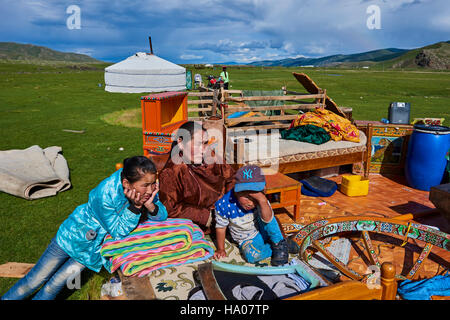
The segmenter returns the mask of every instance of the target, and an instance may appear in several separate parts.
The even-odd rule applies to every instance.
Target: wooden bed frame
[[[256,96],[244,97],[242,90],[224,90],[223,87],[215,90],[201,87],[199,92],[189,92],[188,106],[198,105],[198,108],[189,108],[187,112],[199,112],[200,116],[196,117],[190,115],[189,120],[207,121],[212,115],[218,123],[218,127],[222,126],[224,131],[223,137],[229,137],[230,133],[239,130],[259,130],[284,129],[289,127],[291,123],[297,116],[299,110],[306,111],[319,107],[331,111],[352,121],[351,109],[338,107],[334,101],[326,95],[326,90],[319,87],[305,73],[293,73],[294,76],[307,91],[306,93],[290,91],[283,87],[283,96]],[[284,163],[279,163],[278,171],[282,173],[294,173],[358,163],[363,163],[363,174],[367,178],[369,174],[370,155],[367,146],[356,152],[345,152],[329,156]],[[233,147],[233,167],[238,168],[245,164],[243,152],[245,140],[239,138]],[[281,115],[269,116],[251,116],[228,119],[227,117],[235,112],[248,111],[255,113],[269,110],[279,110]],[[251,107],[245,103],[250,101],[283,101],[284,105],[272,106]],[[370,125],[364,131],[369,142],[371,132]],[[221,117],[214,117],[220,113]]]

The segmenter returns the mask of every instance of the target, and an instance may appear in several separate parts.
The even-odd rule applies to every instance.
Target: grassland
[[[139,125],[133,127],[111,124],[111,113],[123,114],[127,110],[139,109],[141,94],[108,93],[104,91],[104,64],[81,65],[61,64],[27,64],[17,63],[0,63],[0,150],[23,149],[33,145],[44,147],[60,145],[70,168],[72,188],[53,197],[29,201],[0,192],[0,264],[10,261],[33,263],[37,261],[62,222],[77,206],[87,201],[89,191],[114,171],[115,163],[120,162],[126,157],[142,153],[142,135]],[[378,120],[387,116],[388,104],[393,101],[406,101],[412,104],[411,117],[442,117],[450,124],[450,73],[446,72],[345,70],[338,69],[231,67],[229,69],[232,89],[255,89],[274,90],[286,85],[289,90],[303,91],[292,75],[292,71],[305,72],[321,87],[326,89],[329,96],[341,106],[352,107],[354,119]],[[69,299],[98,299],[100,285],[109,275],[104,272],[97,274],[85,271],[82,289],[63,293],[62,297]],[[17,280],[0,278],[0,296]],[[191,74],[200,73],[205,80],[208,74],[218,75],[220,70],[203,69],[193,70]],[[84,131],[84,133],[75,133],[63,131],[65,129]],[[135,115],[134,123],[140,118]]]

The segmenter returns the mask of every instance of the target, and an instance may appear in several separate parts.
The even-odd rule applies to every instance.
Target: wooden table
[[[294,207],[294,221],[298,221],[300,214],[300,210],[301,190],[302,184],[296,180],[289,177],[281,173],[277,172],[273,174],[266,173],[265,177],[266,179],[266,193],[273,209],[282,208],[293,205]]]

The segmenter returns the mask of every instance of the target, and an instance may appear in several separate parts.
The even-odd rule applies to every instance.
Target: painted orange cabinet
[[[173,132],[188,120],[187,107],[187,97],[188,93],[184,92],[162,92],[164,93],[152,94],[141,97],[142,120],[143,132],[143,150],[145,156],[154,155],[160,155],[169,153],[172,142],[171,136]]]

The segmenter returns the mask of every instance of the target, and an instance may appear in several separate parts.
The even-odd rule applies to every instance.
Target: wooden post
[[[395,300],[397,291],[397,283],[395,279],[395,267],[392,263],[388,262],[384,262],[381,267],[381,278],[382,294],[381,299],[384,300]]]
[[[239,164],[244,164],[245,160],[245,145],[244,138],[238,138],[237,145],[237,159],[236,163]]]
[[[299,188],[297,190],[297,196],[298,202],[295,206],[294,204],[294,221],[297,222],[299,220],[300,216],[300,205],[301,193],[302,183]]]
[[[217,110],[218,99],[217,98],[218,95],[217,90],[214,90],[213,93],[213,97],[212,112],[212,116],[216,116]]]
[[[222,103],[225,102],[225,97],[223,84],[221,84],[220,87],[220,100]]]
[[[370,122],[367,126],[367,130],[366,137],[367,137],[366,152],[364,167],[364,178],[369,178],[370,165],[371,161],[371,151],[372,147],[371,143],[373,131],[373,127],[371,123]]]

